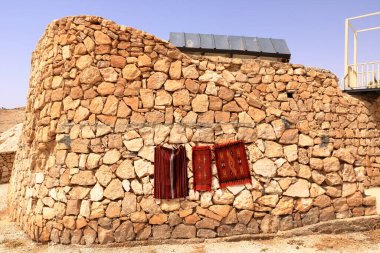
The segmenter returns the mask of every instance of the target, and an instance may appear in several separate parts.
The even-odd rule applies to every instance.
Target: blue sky
[[[380,11],[380,0],[235,0],[231,1],[223,0],[161,0],[139,1],[117,0],[67,0],[63,1],[41,0],[8,1],[4,0],[1,4],[2,12],[0,16],[0,56],[0,107],[12,108],[25,105],[28,86],[31,54],[48,23],[60,17],[85,14],[101,16],[115,21],[120,24],[137,28],[146,31],[164,39],[168,39],[169,32],[173,31],[239,35],[279,38],[285,38],[292,53],[291,62],[328,69],[341,76],[343,71],[344,43],[344,19],[350,17],[372,12]],[[359,37],[359,60],[380,60],[380,51],[378,46],[380,42],[380,31]],[[371,18],[364,22],[355,23],[356,27],[373,26],[380,26],[380,18]]]

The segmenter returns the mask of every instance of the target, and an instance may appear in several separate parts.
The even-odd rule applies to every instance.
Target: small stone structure
[[[12,170],[18,142],[20,137],[22,128],[22,124],[18,124],[7,131],[1,134],[0,135],[0,184],[9,182],[11,175]]]
[[[0,153],[0,184],[7,183],[8,183],[11,176],[12,169],[15,155],[15,152],[11,152],[9,153]]]
[[[170,44],[144,32],[118,25],[102,18],[85,16],[64,18],[50,24],[33,54],[29,94],[21,143],[23,147],[17,153],[9,191],[10,216],[35,240],[45,242],[90,244],[173,238],[206,238],[255,233],[271,233],[329,220],[376,214],[375,198],[364,195],[365,187],[379,183],[379,153],[378,101],[350,96],[339,90],[336,76],[330,72],[300,65],[266,61],[195,56],[191,57],[182,53]],[[191,162],[188,163],[189,197],[175,200],[158,200],[153,198],[153,148],[159,144],[183,144],[187,151],[187,158],[191,160],[191,147],[195,145],[210,145],[237,139],[245,140],[253,183],[220,190],[214,162],[212,192],[193,192]]]

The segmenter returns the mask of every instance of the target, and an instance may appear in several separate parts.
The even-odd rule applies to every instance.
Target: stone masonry
[[[194,56],[185,55],[169,43],[144,32],[97,17],[84,16],[63,18],[50,24],[33,54],[29,92],[21,144],[22,148],[17,152],[9,195],[10,215],[35,241],[68,244],[119,243],[135,240],[152,240],[174,238],[207,238],[256,233],[272,233],[329,220],[375,214],[375,199],[364,195],[365,187],[380,183],[380,157],[377,100],[354,97],[343,93],[338,86],[336,76],[330,72],[300,65],[266,61]],[[182,144],[187,149],[189,184],[192,188],[191,147],[195,145],[209,145],[239,139],[245,140],[253,183],[220,190],[214,162],[212,192],[194,192],[191,188],[187,199],[159,200],[153,198],[153,153],[155,145],[164,143],[168,146]]]
[[[11,152],[9,153],[0,153],[0,184],[7,183],[9,182],[11,175],[13,164],[15,156],[15,152]]]

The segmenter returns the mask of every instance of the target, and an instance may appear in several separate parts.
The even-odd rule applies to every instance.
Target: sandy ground
[[[380,252],[380,230],[356,233],[343,234],[339,235],[318,235],[302,236],[291,238],[277,238],[265,240],[257,240],[234,242],[216,242],[212,240],[203,243],[191,244],[183,244],[172,245],[168,244],[151,246],[129,247],[83,246],[70,246],[47,244],[43,245],[35,243],[28,238],[13,222],[10,222],[5,210],[6,206],[6,194],[8,185],[0,185],[0,253],[6,252],[13,253],[17,252],[40,253],[98,253],[102,252],[113,253],[129,252],[134,253],[169,253],[173,252],[188,253],[224,253],[231,252],[254,253],[271,252],[275,253],[294,252],[305,252],[309,253],[316,252],[339,252],[356,253],[360,252],[367,253],[376,253]]]
[[[9,129],[15,125],[21,123],[23,123],[25,115],[25,109],[23,106],[22,108],[8,109],[0,109],[0,133],[1,133]]]

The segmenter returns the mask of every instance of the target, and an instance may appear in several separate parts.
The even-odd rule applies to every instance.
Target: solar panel
[[[234,53],[242,54],[261,55],[277,57],[281,54],[281,57],[289,59],[291,54],[289,49],[285,40],[281,39],[260,38],[256,37],[234,36],[223,35],[203,34],[193,33],[171,32],[170,35],[170,42],[177,47],[183,50],[206,52],[214,53],[215,52],[231,54],[236,54]]]
[[[200,43],[200,38],[199,34],[197,34],[185,33],[185,43],[186,47],[191,48],[200,48],[201,44]]]
[[[243,38],[244,37],[238,36],[229,36],[229,42],[231,51],[232,50],[244,51],[246,50],[245,45]]]
[[[259,45],[261,50],[261,52],[266,53],[270,53],[274,54],[277,53],[272,44],[271,39],[267,38],[258,38]]]
[[[247,51],[254,52],[261,52],[260,45],[259,47],[258,39],[255,37],[243,37],[245,42],[246,48]]]
[[[285,41],[286,40],[280,39],[271,39],[272,43],[274,47],[277,52],[277,53],[282,54],[290,55],[290,51]]]
[[[216,49],[225,50],[230,50],[230,46],[228,40],[228,36],[224,35],[212,35],[214,36],[215,46]]]
[[[170,35],[170,42],[176,46],[177,47],[184,47],[186,45],[185,40],[185,35],[186,34],[182,33],[171,32]]]
[[[209,34],[200,34],[200,36],[201,48],[210,49],[215,49],[215,46],[214,39],[213,35]]]

